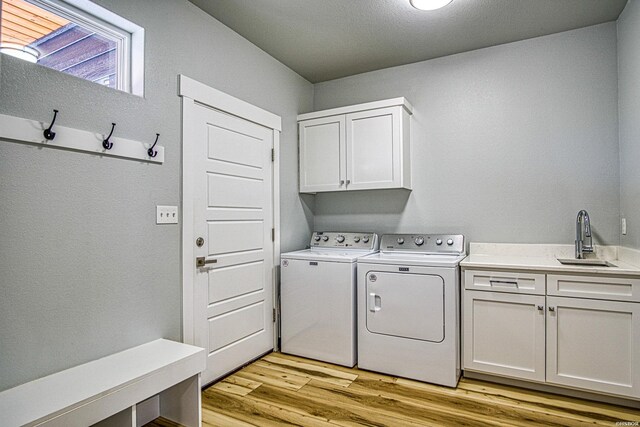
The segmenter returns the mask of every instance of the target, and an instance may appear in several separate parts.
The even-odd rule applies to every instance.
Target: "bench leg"
[[[201,382],[200,373],[171,387],[160,393],[160,416],[181,424],[187,427],[201,427]]]

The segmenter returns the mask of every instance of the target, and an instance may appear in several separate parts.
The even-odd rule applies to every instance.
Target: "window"
[[[47,67],[110,87],[143,96],[143,63],[144,29],[87,0],[0,0],[2,4],[0,42],[0,52],[34,62]]]

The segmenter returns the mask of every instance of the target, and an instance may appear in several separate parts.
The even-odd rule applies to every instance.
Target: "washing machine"
[[[358,367],[364,369],[451,387],[456,387],[461,372],[460,363],[460,280],[459,263],[465,256],[465,244],[463,235],[397,234],[382,235],[379,253],[359,258],[357,262],[358,276]]]
[[[356,262],[359,257],[375,253],[378,249],[378,236],[374,233],[313,232],[310,244],[310,249],[281,254],[281,278],[280,301],[281,323],[281,352],[350,367],[357,363],[356,294]]]

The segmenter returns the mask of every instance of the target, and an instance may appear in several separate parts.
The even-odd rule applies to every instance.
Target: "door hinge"
[[[277,322],[276,321],[276,310],[274,307],[272,312],[273,316],[273,323]]]
[[[271,150],[271,159],[273,163],[275,160],[275,150],[273,147]]]
[[[271,236],[272,238],[273,243],[275,240],[275,228],[272,228]]]

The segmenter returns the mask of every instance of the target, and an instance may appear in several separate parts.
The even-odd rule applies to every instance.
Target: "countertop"
[[[461,267],[467,269],[479,268],[483,269],[520,270],[566,273],[592,274],[614,276],[620,275],[640,277],[640,251],[628,248],[615,246],[602,246],[596,245],[595,254],[589,254],[588,258],[602,259],[610,262],[616,266],[614,267],[562,265],[556,258],[574,258],[574,245],[514,244],[470,243],[470,255],[460,263]]]

